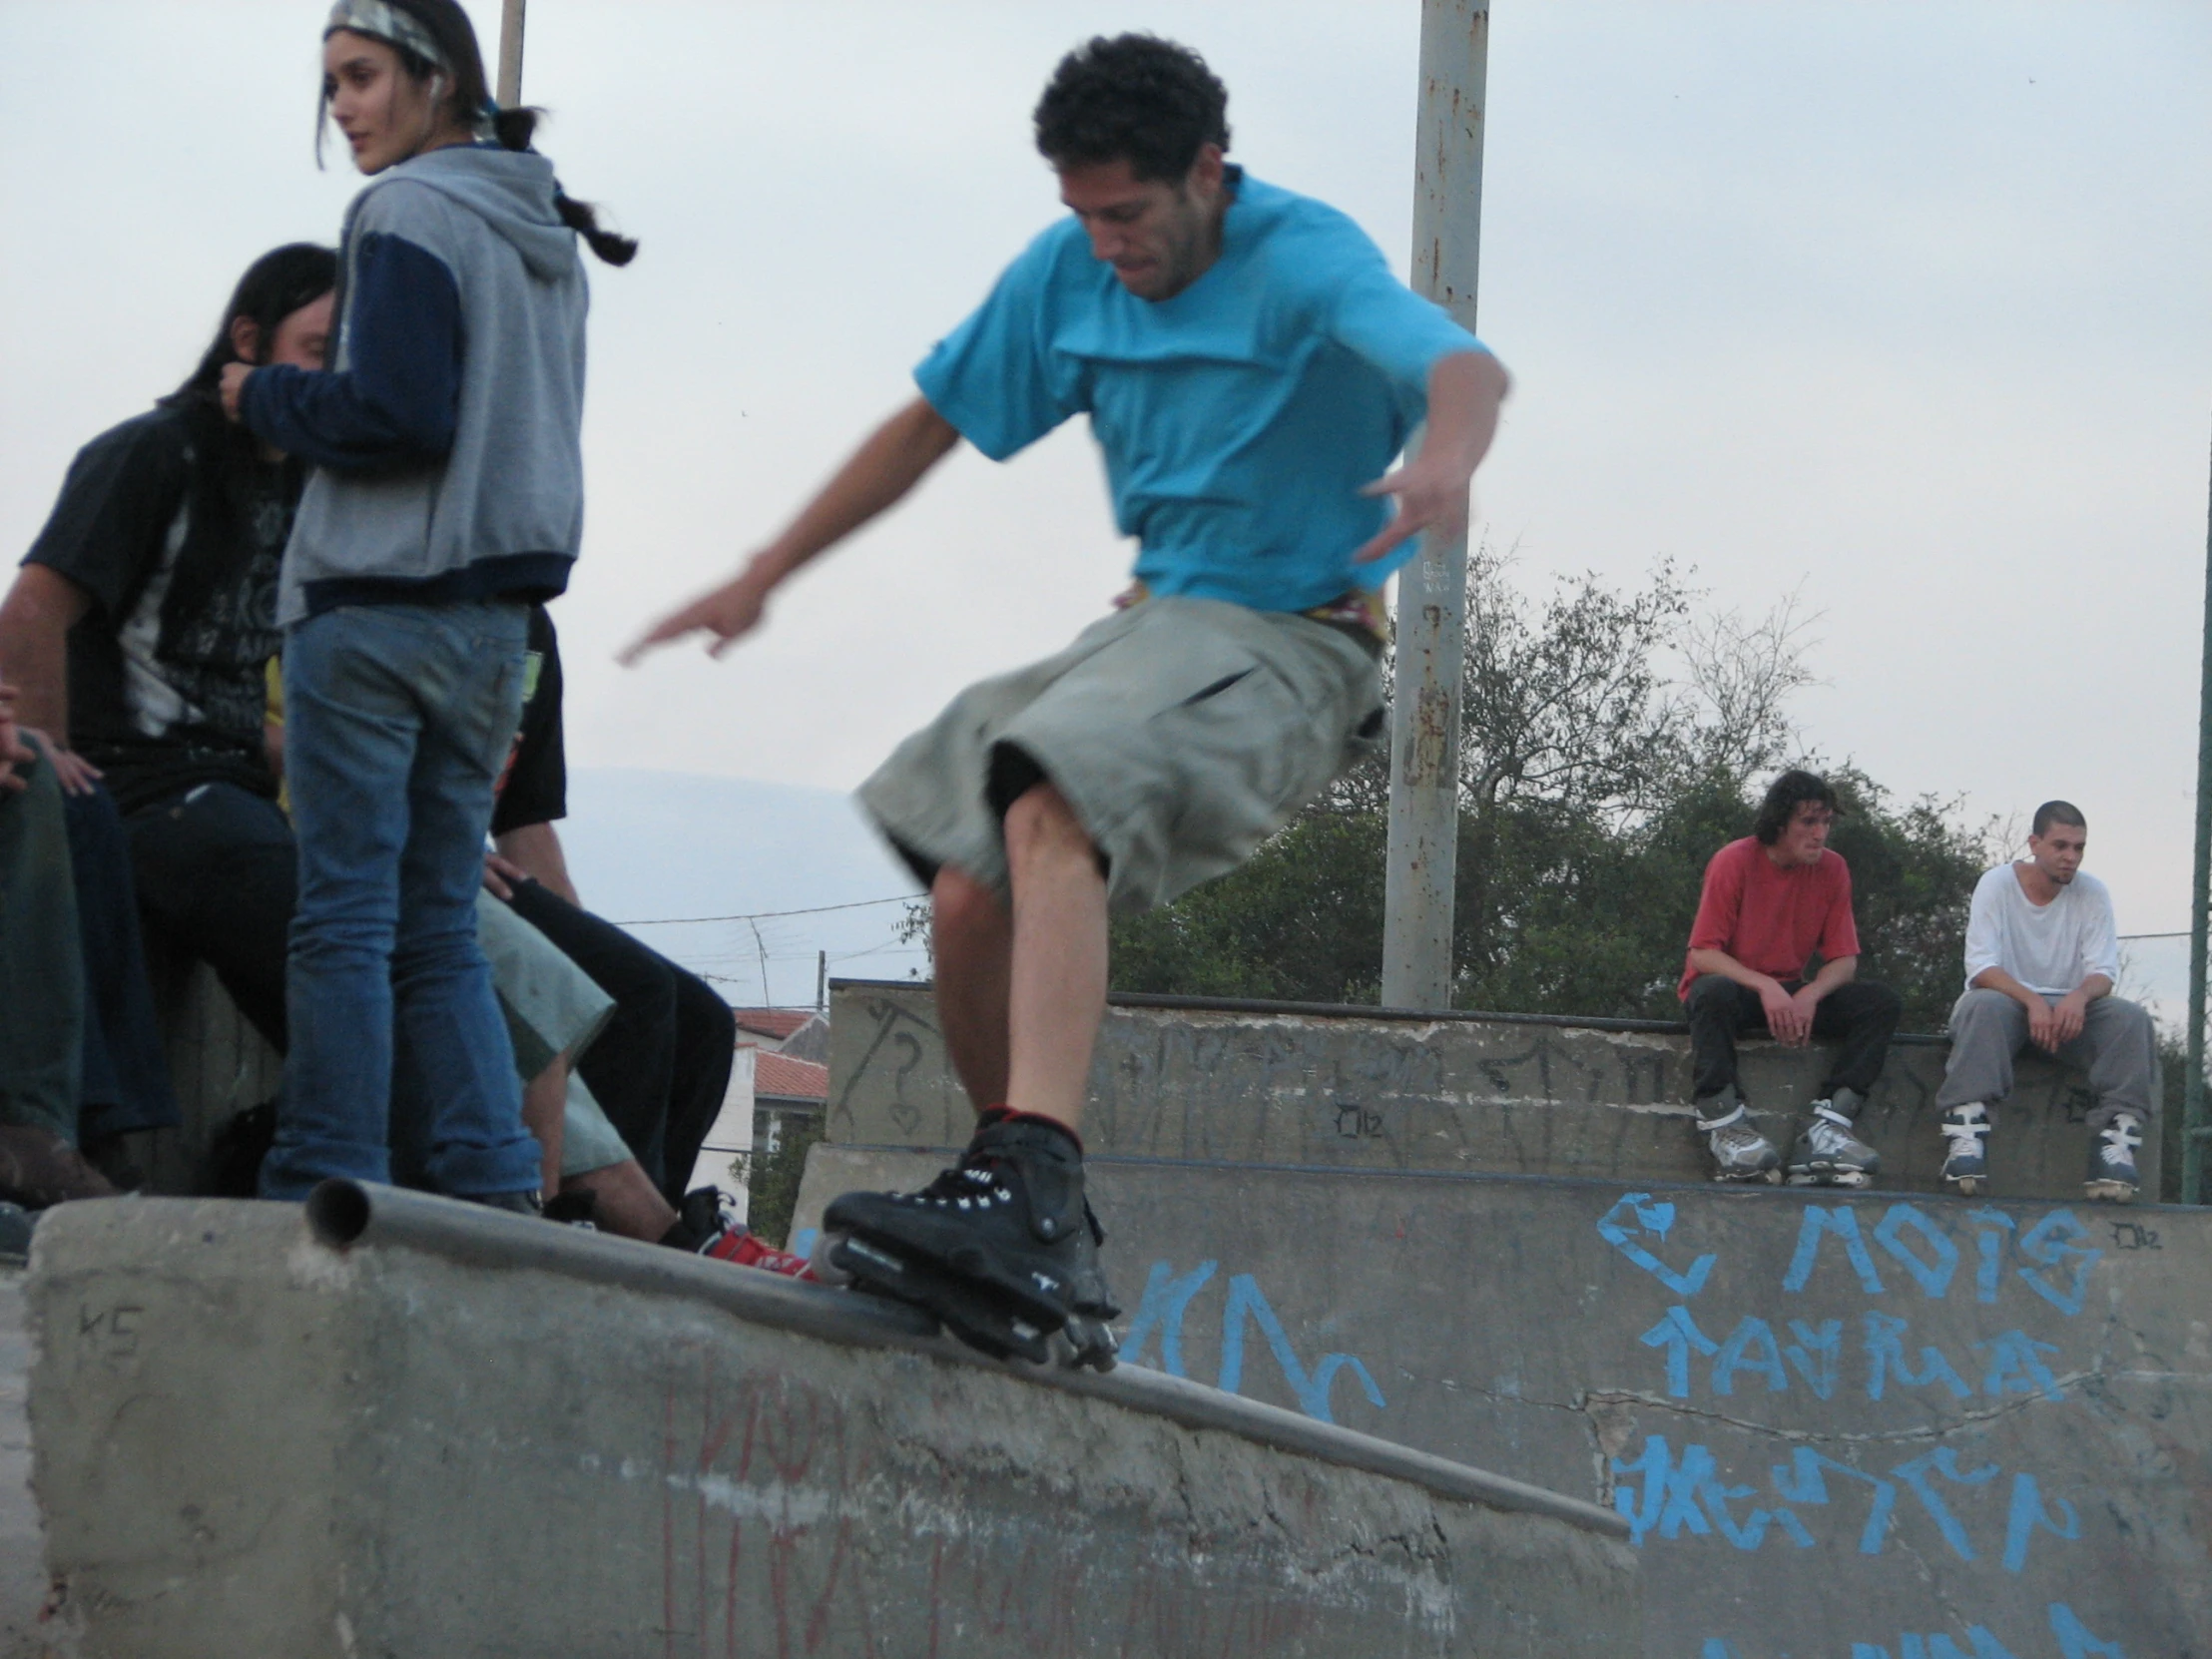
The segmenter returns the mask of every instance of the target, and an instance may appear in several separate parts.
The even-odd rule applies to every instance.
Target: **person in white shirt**
[[[2091,1200],[2130,1201],[2140,1187],[2135,1159],[2145,1126],[2155,1120],[2156,1042],[2151,1020],[2142,1006],[2113,995],[2119,949],[2111,900],[2104,883],[2079,870],[2086,844],[2085,819],[2074,805],[2052,800],[2035,811],[2025,860],[1998,865],[1979,878],[1971,902],[1964,952],[1967,988],[1950,1015],[1952,1049],[1936,1100],[1949,1150],[1941,1172],[1944,1185],[1967,1197],[1985,1191],[1988,1111],[2011,1092],[2014,1056],[2029,1042],[2085,1071],[2096,1101],[2087,1119],[2091,1135],[2085,1192]]]

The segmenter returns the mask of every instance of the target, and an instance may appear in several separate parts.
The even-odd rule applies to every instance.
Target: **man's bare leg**
[[[1076,1131],[1085,1105],[1092,1053],[1105,1007],[1108,971],[1107,889],[1095,846],[1056,787],[1040,782],[1015,801],[1004,816],[1004,830],[1014,897],[1007,1028],[1007,1103],[1019,1111],[1044,1115]]]
[[[560,1191],[568,1066],[565,1055],[558,1056],[524,1087],[522,1113],[523,1122],[541,1146],[541,1193],[549,1196]]]
[[[935,964],[937,1013],[952,1067],[977,1112],[1007,1101],[1009,993],[1014,932],[1012,915],[992,890],[958,870],[942,868],[931,885],[933,955]]]
[[[661,1243],[677,1220],[676,1212],[668,1205],[636,1160],[626,1161],[565,1179],[559,1184],[562,1192],[590,1191],[595,1197],[593,1219],[602,1232],[648,1243]]]

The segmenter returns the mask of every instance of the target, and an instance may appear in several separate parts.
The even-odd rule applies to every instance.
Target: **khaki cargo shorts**
[[[961,693],[933,724],[906,740],[858,792],[858,802],[925,885],[947,864],[1007,896],[1009,882],[1001,820],[1006,807],[1041,779],[1058,787],[1106,861],[1110,908],[1125,915],[1158,906],[1237,866],[1382,737],[1377,645],[1366,636],[1294,614],[1264,613],[1208,599],[1149,598],[1088,628],[1068,649],[1039,663],[980,683]]]

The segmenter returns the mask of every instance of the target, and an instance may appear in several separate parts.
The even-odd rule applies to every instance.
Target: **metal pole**
[[[1399,573],[1382,1001],[1391,1007],[1444,1008],[1450,1006],[1461,688],[1467,551],[1464,536],[1443,545],[1425,537],[1420,554]],[[1413,284],[1472,332],[1475,326],[1490,0],[1422,0],[1413,244]]]
[[[2190,971],[2187,1010],[2187,1071],[2184,1090],[2181,1201],[2191,1205],[2204,1203],[2204,1174],[2207,1140],[2212,1138],[2212,1118],[2208,1118],[2205,1073],[2205,1037],[2208,909],[2212,909],[2212,508],[2208,508],[2208,537],[2204,637],[2200,673],[2200,723],[2190,930]]]
[[[521,84],[526,0],[503,0],[496,100],[504,109],[519,106],[521,99]]]

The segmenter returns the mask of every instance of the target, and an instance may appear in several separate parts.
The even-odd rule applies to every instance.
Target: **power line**
[[[921,895],[894,895],[889,897],[868,900],[775,911],[714,916],[634,919],[613,922],[619,926],[668,925],[723,922],[749,922],[766,919],[815,914],[895,903],[912,903]]]

